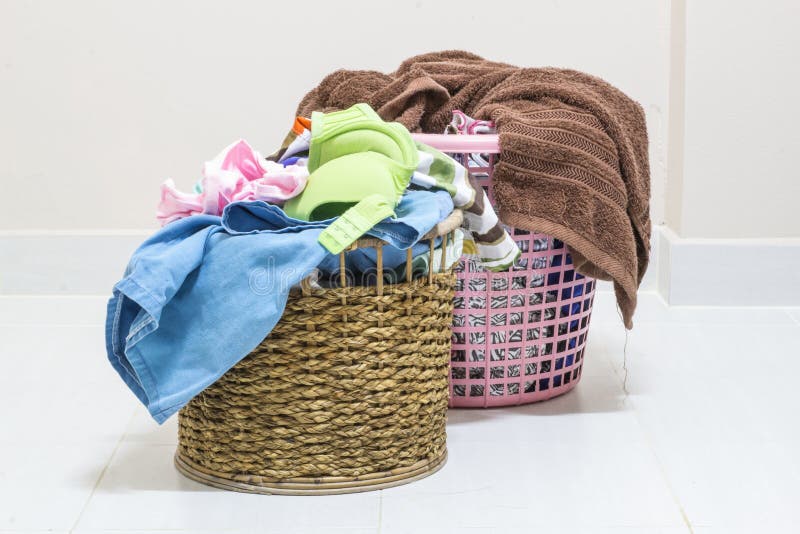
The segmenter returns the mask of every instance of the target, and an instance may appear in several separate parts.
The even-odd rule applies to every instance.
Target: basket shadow
[[[487,408],[451,408],[448,413],[448,425],[468,424],[478,421],[497,418],[510,413],[534,416],[554,416],[572,414],[585,414],[615,412],[627,409],[625,403],[625,394],[617,381],[602,375],[600,376],[585,376],[575,388],[559,396],[544,401],[513,406],[503,406]]]
[[[223,490],[204,485],[189,479],[180,473],[174,464],[175,445],[156,445],[133,441],[128,443],[118,451],[112,462],[111,472],[103,477],[99,489],[108,493],[118,493],[143,490],[147,491],[191,493],[208,492],[219,492]]]

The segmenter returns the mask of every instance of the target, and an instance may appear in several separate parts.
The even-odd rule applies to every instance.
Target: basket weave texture
[[[271,493],[270,488],[290,488],[299,492],[339,488],[334,492],[357,491],[378,485],[390,485],[438,467],[446,456],[445,432],[453,302],[454,274],[450,272],[382,288],[355,286],[291,294],[284,315],[272,332],[256,349],[179,412],[179,444],[176,461],[182,472],[234,489]]]

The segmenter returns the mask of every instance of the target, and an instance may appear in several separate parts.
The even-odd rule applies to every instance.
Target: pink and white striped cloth
[[[308,175],[308,168],[300,162],[287,166],[265,159],[244,140],[238,140],[227,147],[212,160],[204,164],[201,185],[201,192],[185,193],[178,190],[172,179],[167,179],[161,186],[161,196],[157,211],[157,219],[164,225],[175,220],[197,214],[220,215],[225,206],[233,201],[252,200],[262,200],[273,203],[281,203],[301,193],[306,186]]]

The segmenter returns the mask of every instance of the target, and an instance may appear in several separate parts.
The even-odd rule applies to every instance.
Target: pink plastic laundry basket
[[[511,271],[495,273],[482,270],[473,262],[462,260],[459,266],[455,297],[450,374],[450,407],[486,407],[524,404],[547,399],[570,391],[580,379],[596,281],[575,272],[568,248],[553,236],[507,227],[523,253]],[[446,135],[414,134],[415,139],[458,158],[486,190],[493,205],[492,182],[493,166],[499,152],[498,135]]]

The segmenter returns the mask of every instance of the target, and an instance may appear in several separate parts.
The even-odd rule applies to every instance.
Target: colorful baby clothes
[[[335,219],[309,222],[290,218],[276,205],[261,201],[232,202],[224,208],[222,217],[202,214],[180,219],[160,229],[135,251],[120,282],[116,284],[108,304],[106,322],[106,348],[110,363],[156,421],[162,423],[249,353],[269,334],[283,312],[290,288],[327,260],[336,259],[318,243],[318,237]],[[397,217],[382,221],[368,232],[397,249],[409,248],[454,209],[449,195],[415,190],[405,195],[397,209]]]
[[[294,121],[292,127],[284,139],[280,147],[274,153],[267,157],[268,161],[283,162],[300,154],[307,153],[311,142],[312,129],[311,120],[307,118],[298,116]]]
[[[193,193],[184,193],[177,190],[173,181],[169,178],[161,185],[161,198],[156,216],[163,225],[178,219],[197,214],[220,215],[225,206],[235,201],[262,200],[275,203],[282,202],[298,195],[305,187],[309,171],[300,161],[287,166],[265,159],[244,140],[240,140],[227,147],[216,157],[204,165],[202,180]]]
[[[417,166],[418,157],[414,142],[405,127],[396,123],[385,123],[367,104],[358,104],[348,109],[330,113],[313,112],[311,123],[311,135],[308,150],[308,168],[311,174],[306,189],[297,197],[287,202],[284,207],[288,215],[304,220],[318,220],[336,216],[341,216],[321,234],[320,241],[326,249],[335,254],[343,251],[379,221],[394,214],[394,209],[408,186],[413,169]]]
[[[446,127],[445,132],[447,134],[478,135],[483,134],[496,134],[497,132],[494,122],[486,120],[478,120],[471,117],[459,110],[454,110],[450,124]],[[490,158],[489,154],[474,153],[469,153],[467,164],[474,167],[485,168],[490,165]],[[482,171],[475,171],[478,177],[488,177],[488,174]]]
[[[431,264],[431,254],[428,246],[418,254],[414,254],[411,263],[411,280],[427,275],[430,268],[434,273],[451,269],[458,263],[463,254],[464,232],[458,228],[452,234],[453,238],[448,240],[445,250],[444,264],[442,264],[442,245],[443,241],[439,239],[433,253],[433,260]],[[394,267],[386,270],[384,278],[385,283],[398,283],[406,281],[406,262],[402,262]]]
[[[395,216],[400,220],[406,221],[407,225],[414,227],[424,227],[423,219],[428,219],[434,212],[439,220],[444,220],[453,211],[453,201],[447,192],[441,190],[433,192],[414,190],[408,190],[395,210]],[[375,270],[377,259],[377,253],[375,248],[364,248],[345,252],[345,267],[348,273],[352,275],[352,284],[359,285],[370,285],[363,283]],[[384,244],[382,249],[384,271],[388,272],[405,264],[407,259],[407,250]],[[336,282],[338,278],[340,267],[338,256],[330,256],[319,265],[323,276]],[[429,251],[429,241],[419,242],[423,235],[411,236],[416,244],[411,247],[412,259]],[[427,214],[420,209],[421,201],[409,202],[407,198],[419,197],[420,193],[425,195]],[[442,238],[434,238],[434,246],[438,246]],[[380,223],[373,231],[381,228],[384,223]]]
[[[478,265],[491,271],[504,271],[509,269],[520,255],[519,248],[501,224],[484,191],[472,178],[463,165],[441,152],[416,141],[417,161],[411,177],[411,184],[427,189],[443,189],[452,196],[455,207],[464,210],[465,254],[471,255]],[[298,117],[279,150],[269,157],[281,162],[293,156],[309,154],[313,149],[314,113],[311,120]],[[355,114],[354,109],[364,115],[376,113],[365,104],[358,104],[344,112]],[[390,149],[374,144],[376,152],[385,153]],[[361,146],[369,149],[368,142],[362,142]]]
[[[495,125],[492,121],[474,119],[463,112],[459,110],[454,110],[451,122],[447,127],[444,133],[452,133],[468,135],[485,134],[496,134],[497,132]]]
[[[492,271],[507,271],[521,255],[518,246],[501,224],[483,188],[477,183],[464,166],[445,154],[424,144],[416,142],[420,157],[419,164],[411,179],[412,184],[425,188],[439,188],[447,190],[453,197],[454,205],[464,212],[465,254],[473,257],[480,267]]]
[[[411,173],[417,165],[418,157],[414,143],[407,129],[399,123],[384,122],[369,105],[361,103],[344,110],[326,113],[313,111],[311,121],[311,135],[309,151],[309,168],[312,172],[328,161],[350,154],[367,152],[378,153],[390,159]],[[401,193],[406,187],[400,187]]]
[[[351,245],[377,223],[386,218],[394,216],[394,209],[398,201],[392,194],[392,161],[381,154],[366,152],[357,154],[351,154],[332,160],[311,173],[308,188],[293,202],[286,204],[287,213],[302,220],[319,220],[338,216],[337,220],[320,235],[320,242],[330,253],[337,254]]]

